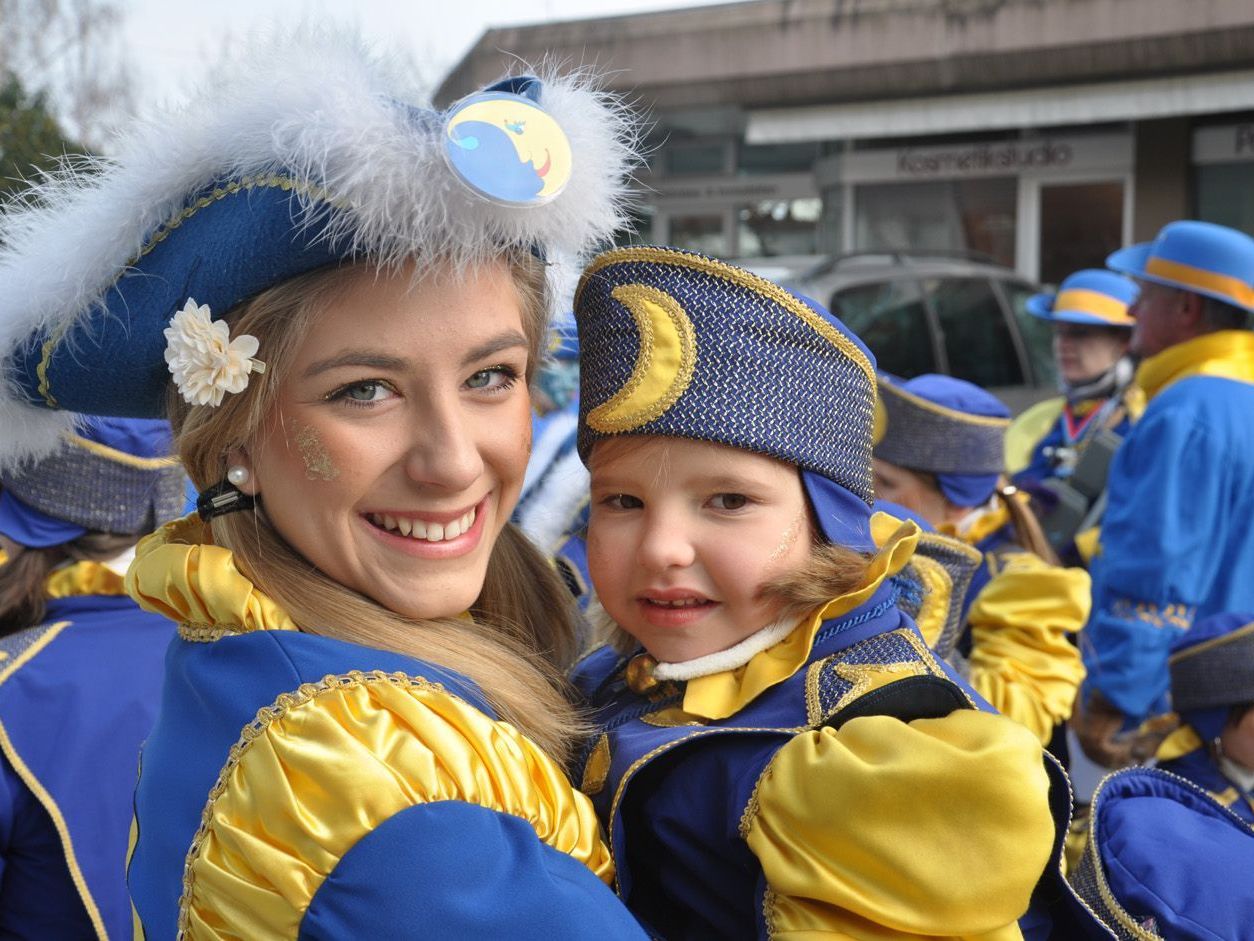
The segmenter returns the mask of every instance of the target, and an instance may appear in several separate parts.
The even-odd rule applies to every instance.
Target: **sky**
[[[423,71],[423,79],[433,88],[487,28],[606,16],[664,9],[701,6],[726,0],[545,0],[404,0],[214,0],[118,0],[126,16],[122,37],[135,78],[135,107],[141,114],[160,104],[175,104],[184,99],[213,63],[221,60],[223,46],[256,30],[309,18],[358,26],[368,40],[405,49]]]

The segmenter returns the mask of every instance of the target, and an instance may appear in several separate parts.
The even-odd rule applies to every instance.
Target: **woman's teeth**
[[[476,519],[476,508],[472,508],[460,518],[444,524],[425,522],[419,519],[398,518],[384,514],[369,514],[368,518],[373,524],[390,532],[416,539],[431,542],[449,541],[458,537],[470,529]]]

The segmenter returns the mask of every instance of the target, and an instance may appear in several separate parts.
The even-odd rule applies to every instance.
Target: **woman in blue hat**
[[[967,588],[963,633],[956,649],[967,661],[971,684],[999,710],[1030,728],[1044,744],[1051,741],[1058,725],[1070,717],[1077,689],[1085,674],[1072,636],[1083,627],[1089,612],[1090,579],[1081,568],[1061,568],[1026,500],[1002,475],[1005,436],[1010,411],[994,395],[960,379],[928,374],[907,381],[880,376],[874,465],[876,494],[920,514],[941,532],[954,535],[979,551],[984,560]]]
[[[832,314],[740,269],[700,255],[667,248],[639,247],[606,251],[585,272],[574,302],[581,343],[580,451],[593,477],[587,561],[612,640],[577,667],[577,683],[597,708],[598,729],[576,765],[614,846],[619,893],[656,936],[671,939],[805,937],[1017,937],[1035,883],[1050,865],[1053,828],[1044,802],[1067,789],[1042,768],[1039,743],[1025,729],[976,707],[978,697],[930,652],[907,608],[928,618],[949,608],[945,579],[924,581],[914,564],[921,535],[917,525],[872,512],[871,459],[875,358]]]
[[[120,937],[131,929],[130,906],[122,867],[132,813],[135,767],[141,743],[152,727],[160,694],[163,659],[175,625],[141,609],[124,593],[123,576],[139,539],[182,511],[184,474],[171,453],[170,429],[164,421],[93,419],[45,459],[0,473],[0,545],[8,559],[0,568],[0,934],[7,937],[61,939]]]
[[[606,885],[613,868],[589,802],[571,787],[560,766],[580,725],[561,680],[575,647],[569,593],[509,519],[521,487],[530,438],[529,384],[544,346],[546,313],[556,305],[552,260],[576,256],[621,225],[633,134],[626,112],[576,79],[507,79],[441,113],[412,103],[408,73],[337,36],[309,34],[260,48],[185,110],[139,129],[97,173],[56,179],[6,218],[0,294],[6,463],[39,451],[77,412],[170,415],[182,462],[200,492],[197,513],[165,526],[139,546],[126,586],[140,604],[177,622],[158,721],[143,750],[127,882],[145,938],[640,938],[640,931]]]

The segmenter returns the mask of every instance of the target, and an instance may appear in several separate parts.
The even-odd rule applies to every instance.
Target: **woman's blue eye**
[[[342,391],[343,397],[358,402],[378,401],[390,394],[390,390],[380,382],[374,381],[366,381],[347,386]]]
[[[495,390],[508,388],[513,385],[519,375],[512,367],[502,366],[496,366],[475,373],[466,380],[466,386],[471,389],[480,390]]]

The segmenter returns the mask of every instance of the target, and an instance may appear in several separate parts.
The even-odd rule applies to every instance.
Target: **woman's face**
[[[344,273],[347,281],[318,315],[298,348],[271,415],[244,452],[232,452],[230,463],[248,466],[252,477],[243,489],[260,494],[267,515],[279,534],[326,575],[394,612],[414,618],[453,616],[468,609],[481,592],[490,553],[518,498],[530,447],[530,407],[525,378],[529,355],[519,298],[506,264],[492,262],[458,279],[437,275],[413,284],[410,272],[377,273],[363,268]]]
[[[1109,328],[1100,326],[1060,322],[1054,324],[1053,350],[1060,374],[1067,383],[1077,385],[1095,379],[1112,367],[1128,350],[1130,331],[1120,328]]]

